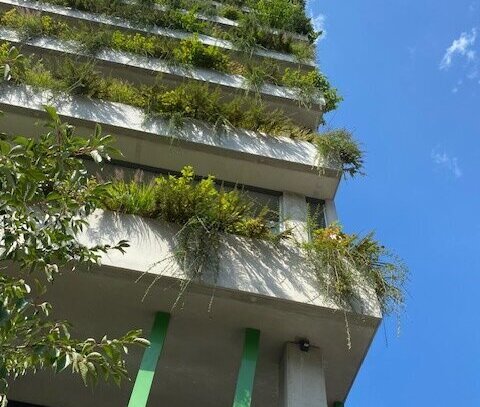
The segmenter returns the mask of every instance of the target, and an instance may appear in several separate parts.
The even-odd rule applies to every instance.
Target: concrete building
[[[105,256],[102,266],[92,272],[64,274],[51,288],[49,295],[57,317],[71,321],[74,333],[86,337],[116,336],[134,328],[141,328],[152,344],[147,350],[133,349],[126,360],[133,380],[120,386],[101,384],[93,389],[84,387],[80,379],[66,373],[55,376],[47,372],[19,379],[12,385],[9,406],[80,407],[88,406],[257,407],[330,407],[343,405],[381,320],[380,307],[370,292],[363,293],[362,300],[349,309],[342,309],[321,290],[305,264],[301,250],[287,241],[277,246],[232,235],[223,236],[219,252],[218,274],[207,273],[201,281],[192,281],[180,303],[172,309],[179,292],[178,281],[188,278],[180,266],[166,267],[162,260],[173,256],[175,238],[180,226],[135,216],[99,211],[90,220],[90,229],[80,238],[89,243],[109,243],[127,238],[131,246],[125,255],[114,253]],[[34,135],[45,104],[55,105],[62,118],[87,134],[99,122],[105,131],[115,136],[123,157],[111,164],[109,171],[120,168],[127,172],[140,168],[150,175],[180,170],[190,164],[200,176],[214,175],[226,184],[241,186],[247,193],[279,211],[280,228],[291,228],[297,240],[308,240],[307,221],[309,204],[317,209],[319,226],[337,221],[334,199],[342,174],[338,168],[320,157],[313,143],[236,128],[220,127],[194,120],[186,120],[180,128],[159,117],[146,116],[142,109],[122,103],[77,95],[59,96],[46,89],[39,89],[23,84],[3,83],[0,89],[0,108],[10,119],[2,124],[2,130]],[[40,56],[46,64],[55,58],[74,57],[81,62],[95,60],[98,71],[138,84],[154,84],[159,73],[165,86],[173,88],[186,81],[213,85],[225,101],[251,89],[241,75],[193,66],[182,66],[162,59],[119,50],[102,49],[93,56],[70,41],[54,36],[38,35],[27,38],[16,28],[3,25],[0,29],[0,39],[21,47],[23,54]],[[18,9],[32,16],[49,16],[70,26],[117,30],[123,33],[162,37],[178,43],[192,36],[192,32],[155,25],[140,24],[133,15],[129,18],[58,5],[59,1],[0,0],[0,12]],[[315,129],[320,125],[326,101],[322,94],[306,104],[297,90],[266,82],[256,89],[268,111],[279,111],[302,128]],[[278,67],[296,69],[307,73],[315,68],[313,62],[299,60],[285,52],[259,47],[249,55],[222,35],[198,34],[200,43],[220,50],[234,61],[247,59],[259,67],[265,61]],[[221,16],[197,12],[194,17],[223,33],[238,26],[237,22]],[[351,339],[351,349],[347,348],[345,318]],[[303,35],[292,33],[291,38],[309,43]],[[272,27],[272,35],[288,35]],[[148,5],[161,11],[165,5]]]

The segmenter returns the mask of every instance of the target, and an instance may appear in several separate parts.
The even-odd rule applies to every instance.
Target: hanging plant
[[[353,234],[346,234],[337,223],[325,228],[312,230],[312,240],[302,244],[306,257],[314,272],[319,284],[319,288],[323,291],[339,305],[344,308],[353,306],[357,301],[361,301],[366,290],[374,293],[379,302],[381,310],[384,314],[398,313],[402,310],[404,303],[404,292],[407,270],[402,261],[374,239],[373,232],[363,237]]]
[[[319,159],[326,160],[326,162],[335,167],[340,168],[343,174],[352,177],[359,175],[364,175],[364,154],[361,150],[358,144],[347,130],[341,129],[322,133],[313,140],[316,145],[319,153]]]

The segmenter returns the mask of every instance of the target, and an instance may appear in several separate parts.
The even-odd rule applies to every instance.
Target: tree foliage
[[[100,378],[112,379],[118,384],[127,374],[123,358],[129,344],[145,342],[138,331],[132,331],[117,339],[75,339],[70,336],[68,322],[54,320],[50,315],[51,305],[40,300],[51,282],[63,272],[72,271],[79,265],[100,264],[101,254],[111,250],[124,251],[128,244],[125,240],[112,245],[89,247],[79,242],[77,236],[88,225],[85,219],[96,209],[105,193],[105,186],[88,176],[81,157],[90,155],[97,163],[108,158],[112,151],[110,136],[103,136],[99,126],[90,138],[76,137],[73,126],[61,122],[54,108],[45,107],[50,120],[45,133],[36,139],[2,134],[0,138],[0,398],[0,405],[6,405],[6,393],[9,382],[22,375],[51,367],[57,372],[70,368],[72,372],[80,374],[85,384],[94,383]]]

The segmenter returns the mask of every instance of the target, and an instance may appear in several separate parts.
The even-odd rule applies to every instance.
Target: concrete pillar
[[[326,200],[325,203],[325,217],[326,225],[328,226],[337,221],[338,221],[338,218],[335,204],[334,200]]]
[[[299,344],[287,343],[285,347],[282,364],[282,370],[281,375],[282,381],[280,390],[281,394],[281,407],[327,407],[327,401],[324,371],[322,353],[320,349],[311,347],[308,352],[300,350]]]
[[[298,241],[303,242],[308,240],[307,220],[308,208],[305,196],[289,192],[283,192],[280,208],[281,208],[282,230],[292,229],[292,232],[294,236]]]

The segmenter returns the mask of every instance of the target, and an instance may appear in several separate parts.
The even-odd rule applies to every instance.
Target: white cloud
[[[448,155],[445,151],[441,152],[440,153],[437,149],[433,149],[431,153],[431,158],[434,163],[439,166],[442,167],[454,175],[455,178],[459,178],[462,177],[463,173],[458,163],[457,157],[452,157]]]
[[[321,31],[324,33],[317,40],[321,40],[325,39],[327,33],[326,28],[326,17],[324,14],[318,13],[320,14],[315,14],[313,5],[315,0],[307,0],[306,10],[308,10],[308,15],[309,13],[311,20],[312,18],[312,23],[315,30],[316,32]]]
[[[312,17],[312,22],[315,30],[318,31],[325,31],[325,28],[326,16],[322,14],[318,14],[317,16]]]
[[[447,49],[440,63],[440,69],[447,69],[451,66],[453,57],[458,54],[458,55],[466,57],[468,61],[474,61],[476,58],[476,52],[471,48],[474,46],[477,36],[477,31],[474,27],[469,34],[465,32],[461,34],[459,38],[454,40],[450,46]]]

